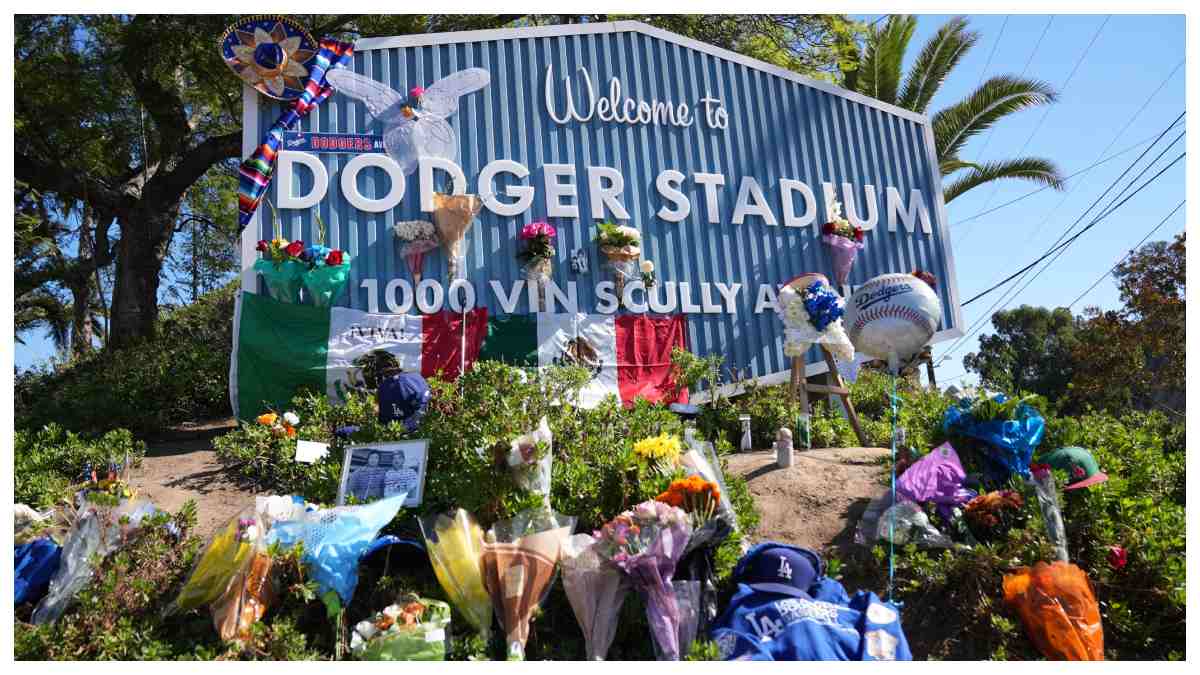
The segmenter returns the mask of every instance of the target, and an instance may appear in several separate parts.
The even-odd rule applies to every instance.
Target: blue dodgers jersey
[[[901,626],[899,613],[895,606],[881,600],[873,593],[860,591],[846,603],[836,602],[846,596],[844,589],[835,580],[814,587],[816,598],[794,597],[786,594],[758,591],[745,584],[740,584],[727,609],[715,623],[711,635],[725,660],[839,660],[846,661],[913,660]]]

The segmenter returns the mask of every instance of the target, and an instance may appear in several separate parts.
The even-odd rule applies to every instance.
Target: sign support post
[[[850,392],[837,368],[833,354],[823,345],[819,345],[827,365],[829,375],[834,385],[808,384],[806,375],[804,358],[792,357],[791,366],[790,394],[793,401],[799,399],[803,415],[809,413],[809,392],[823,394],[840,396],[847,412],[847,416],[860,444],[865,447],[867,442],[858,420],[857,415],[850,396]]]

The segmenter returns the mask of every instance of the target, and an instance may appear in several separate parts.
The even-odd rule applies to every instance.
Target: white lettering
[[[418,284],[415,292],[417,308],[422,313],[433,313],[441,310],[444,301],[444,290],[442,285],[439,281],[432,279],[424,279]],[[428,294],[432,290],[432,297]]]
[[[575,197],[577,193],[577,187],[573,182],[561,183],[556,179],[560,176],[574,178],[574,166],[569,164],[543,164],[544,186],[549,217],[578,218],[578,208],[576,204],[562,202],[562,197]]]
[[[399,204],[404,195],[406,186],[405,176],[394,160],[383,154],[360,154],[351,159],[344,167],[340,179],[340,184],[344,198],[355,208],[364,212],[375,213],[387,211]],[[362,196],[357,187],[357,175],[363,169],[371,166],[383,169],[390,179],[391,185],[387,195],[380,199],[370,199]]]
[[[904,206],[901,194],[897,188],[889,186],[886,190],[888,219],[888,230],[892,232],[897,231],[896,220],[898,215],[909,234],[914,234],[916,225],[915,220],[919,219],[922,232],[926,234],[932,234],[932,230],[929,213],[926,207],[922,191],[918,189],[911,189],[908,208]]]
[[[767,204],[760,185],[756,179],[750,176],[743,176],[741,183],[732,218],[732,224],[743,224],[746,215],[752,215],[762,217],[766,225],[778,226],[775,216]]]
[[[624,179],[621,173],[614,168],[601,166],[587,166],[592,218],[598,220],[604,219],[604,210],[606,206],[615,219],[627,220],[631,217],[618,199],[624,188]],[[603,187],[601,182],[606,179],[609,183],[609,187]]]
[[[531,186],[521,185],[509,185],[504,188],[505,195],[518,200],[512,203],[503,203],[496,198],[494,180],[497,173],[509,173],[520,179],[528,178],[530,172],[523,164],[510,160],[494,160],[486,165],[481,171],[478,178],[478,187],[484,205],[495,214],[502,216],[516,216],[528,210],[534,198],[536,190]]]
[[[702,307],[694,302],[691,295],[691,283],[682,281],[678,283],[681,311],[684,313],[703,313]]]
[[[452,311],[460,313],[464,313],[474,308],[476,303],[476,293],[473,285],[468,280],[459,278],[452,281],[447,294],[447,303]],[[460,302],[459,296],[458,290],[461,290],[463,298]]]
[[[419,157],[419,183],[420,189],[421,211],[430,212],[434,211],[433,200],[434,185],[433,176],[433,170],[438,169],[449,173],[453,181],[452,194],[460,195],[466,192],[467,182],[462,170],[455,162],[439,157]]]
[[[669,208],[665,205],[658,210],[657,215],[660,219],[670,222],[681,222],[689,216],[691,207],[690,201],[687,197],[679,188],[685,179],[684,173],[671,169],[667,169],[659,173],[656,179],[656,187],[660,195],[673,204],[675,208]]]
[[[754,314],[761,314],[766,308],[778,312],[778,296],[776,288],[770,284],[760,284],[754,309]]]
[[[563,290],[553,281],[546,281],[545,287],[546,296],[549,301],[547,310],[553,313],[559,313],[558,306],[564,308],[560,311],[567,313],[574,313],[578,312],[578,302],[576,282],[570,280],[567,284],[567,292],[564,294]],[[529,284],[530,287],[536,287],[538,284]]]
[[[411,284],[408,280],[401,278],[397,278],[390,281],[385,288],[384,300],[389,312],[395,314],[405,314],[411,309],[414,297],[413,288]],[[401,291],[400,300],[396,301],[396,292],[397,288]]]
[[[678,298],[677,294],[676,283],[672,281],[666,281],[655,285],[654,290],[648,290],[647,294],[650,310],[655,313],[665,314],[674,312],[678,304]],[[659,300],[660,291],[663,296],[663,301]]]
[[[722,282],[715,282],[714,284],[718,292],[723,298],[726,313],[733,314],[737,314],[736,305],[736,297],[742,286],[741,283],[726,284]]]
[[[525,283],[525,280],[517,280],[512,287],[511,294],[505,294],[503,287],[498,280],[490,280],[489,284],[502,309],[504,314],[510,314],[514,313],[521,290]]]
[[[320,203],[325,197],[328,189],[329,175],[325,166],[318,156],[312,154],[288,151],[281,151],[278,155],[278,189],[277,204],[278,208],[308,209]],[[313,186],[307,195],[297,196],[292,194],[294,183],[294,167],[295,163],[304,164],[313,174]]]
[[[625,285],[622,298],[625,306],[633,313],[642,314],[648,312],[648,306],[646,302],[647,294],[646,290],[642,281],[639,280],[630,282]],[[633,296],[636,291],[642,291],[643,302],[635,302]]]
[[[696,183],[704,186],[706,203],[707,221],[712,224],[720,223],[718,207],[717,188],[725,185],[725,178],[722,174],[702,173],[694,173],[693,179]]]
[[[842,182],[842,190],[846,209],[845,213],[847,219],[850,223],[867,231],[874,229],[878,221],[878,206],[875,188],[872,184],[864,184],[865,202],[869,216],[865,221],[860,217],[855,203],[855,192],[853,186],[847,182]]]
[[[780,186],[784,223],[784,227],[803,227],[814,222],[816,218],[816,199],[811,188],[804,182],[788,179],[780,179]],[[797,216],[794,211],[794,200],[792,196],[792,192],[799,192],[804,201],[804,211],[801,216]]]
[[[596,285],[595,290],[596,295],[599,302],[596,307],[596,312],[600,314],[611,314],[615,313],[619,305],[619,300],[613,292],[615,285],[613,281],[601,281]]]

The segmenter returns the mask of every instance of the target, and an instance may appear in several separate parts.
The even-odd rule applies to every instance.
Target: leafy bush
[[[56,372],[32,371],[18,375],[15,386],[15,416],[17,428],[36,428],[52,422],[74,431],[124,427],[139,435],[159,431],[165,426],[229,415],[228,378],[234,300],[240,285],[236,282],[202,297],[197,303],[166,312],[159,320],[155,337],[120,349],[100,351],[88,355]]]
[[[14,498],[17,503],[24,503],[37,509],[50,507],[66,496],[67,487],[78,480],[85,466],[90,465],[102,473],[109,462],[123,463],[128,455],[131,465],[139,463],[145,452],[145,444],[134,440],[130,432],[123,429],[111,431],[98,438],[88,439],[67,431],[54,423],[40,429],[16,431],[14,443]]]

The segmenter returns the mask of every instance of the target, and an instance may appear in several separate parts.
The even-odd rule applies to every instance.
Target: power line
[[[1114,206],[1099,216],[1078,232],[1065,241],[1050,249],[1043,255],[1025,267],[1008,277],[1003,281],[976,295],[961,304],[965,306],[985,295],[1030,269],[1056,252],[1065,249],[1078,238],[1120,207],[1177,163],[1187,154],[1183,152],[1169,164]]]
[[[1104,273],[1069,305],[1067,309],[1071,309],[1100,283],[1117,269],[1117,267],[1127,259],[1139,248],[1177,212],[1186,204],[1186,199],[1180,202],[1177,206],[1152,229],[1108,270]]]
[[[1048,251],[1046,255],[1007,279],[1002,283],[1006,283],[1014,277],[1029,271],[1034,266],[1048,255],[1057,252],[1057,255],[1031,278],[1028,282],[1013,294],[1001,309],[1005,307],[1022,292],[1060,257],[1071,244],[1085,232],[1113,213],[1144,189],[1156,180],[1164,173],[1181,160],[1186,155],[1186,151],[1177,156],[1173,161],[1119,202],[1111,206],[1082,230],[1060,245]],[[996,313],[992,311],[1007,295],[998,300],[969,328],[967,333],[952,344],[950,348],[939,360],[935,367],[939,365],[960,348],[962,344],[976,334],[981,328],[975,328]]]
[[[1035,44],[1019,77],[1024,77],[1033,58],[1039,49],[1046,35],[1055,15],[1051,15],[1048,19],[1047,23],[1043,30],[1041,35]],[[995,131],[994,125],[989,130],[982,147],[976,156],[976,163],[980,162],[986,150]]]
[[[1051,246],[1055,246],[1075,228],[1108,194],[1149,152],[1183,117],[1186,113],[1181,113],[1176,119],[1156,137],[1154,141],[1135,158],[1123,172],[1113,180],[1110,184],[1074,222],[1064,232]],[[974,296],[971,301],[990,292],[1014,277],[1010,277],[1006,280],[994,285],[985,291]],[[964,306],[969,303],[965,302]]]
[[[994,310],[1003,302],[1006,308],[1008,303],[1027,288],[1029,284],[1027,284],[1014,292],[1010,290],[1004,294],[998,299],[974,322],[968,328],[966,333],[952,344],[947,352],[941,358],[938,362],[939,365],[955,352],[968,340],[982,329],[982,325],[995,313]],[[1072,231],[1075,227],[1112,189],[1141,159],[1148,153],[1150,149],[1154,147],[1165,133],[1175,126],[1182,118],[1183,114],[1182,114],[1169,126],[1163,130],[1150,146],[1139,155],[1126,169],[1122,174],[1115,179],[1109,186],[1081,215],[1052,245],[1053,248],[1066,236]],[[1135,177],[1121,192],[1122,195],[1136,179]],[[1026,268],[1021,274],[1027,273],[1030,268]],[[1047,264],[1047,269],[1054,261]],[[1143,169],[1142,173],[1143,175],[1146,169]],[[1148,167],[1153,165],[1153,161]],[[1042,273],[1038,271],[1038,276]],[[1029,283],[1032,283],[1032,278]],[[1156,157],[1155,162],[1158,161]],[[1052,248],[1051,251],[1055,250]],[[1006,283],[1007,281],[1001,283]]]
[[[1011,15],[1005,15],[1004,20],[994,43],[991,51],[983,68],[980,73],[976,88],[977,89],[981,86],[1004,34],[1005,28]]]
[[[1104,158],[1065,177],[1064,181],[1085,173],[1094,168],[1126,154],[1153,140],[1157,136],[1151,135],[1137,143]],[[1010,200],[985,211],[978,212],[973,215],[955,222],[950,227],[958,226],[1011,205],[1046,190],[1052,187],[1047,185]]]
[[[1107,15],[1079,56],[1070,72],[1058,90],[1059,96],[1065,91],[1085,60],[1088,54],[1100,36],[1112,15]],[[1018,158],[1022,155],[1040,129],[1053,108],[1048,105],[1021,147],[1015,154]],[[999,188],[999,181],[994,181],[988,197],[985,201],[982,209],[986,210],[997,193]],[[965,240],[974,228],[968,228],[960,245],[965,244]]]

